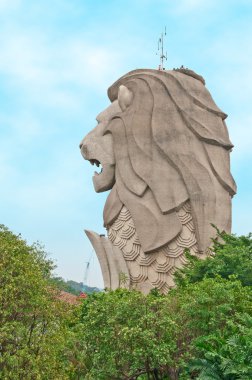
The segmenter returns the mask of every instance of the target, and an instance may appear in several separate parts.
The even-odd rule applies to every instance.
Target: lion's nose
[[[88,154],[88,150],[87,145],[82,142],[81,142],[79,146],[81,150],[82,155],[86,158]]]

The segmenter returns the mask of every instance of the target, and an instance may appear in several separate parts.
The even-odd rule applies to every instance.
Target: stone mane
[[[92,179],[97,192],[111,189],[104,208],[104,224],[108,231],[108,239],[91,232],[87,233],[95,248],[102,267],[106,287],[115,288],[120,285],[120,273],[125,273],[128,279],[127,286],[134,287],[146,292],[155,287],[166,293],[173,284],[172,276],[175,270],[185,262],[184,249],[188,248],[192,254],[205,258],[214,233],[211,223],[230,233],[231,228],[231,199],[236,191],[236,186],[230,172],[229,154],[233,146],[229,139],[225,120],[227,116],[217,107],[203,82],[194,75],[176,70],[163,72],[149,69],[134,70],[122,77],[109,88],[108,94],[112,104],[97,117],[98,126],[82,140],[81,149],[84,158],[103,167],[103,171]]]

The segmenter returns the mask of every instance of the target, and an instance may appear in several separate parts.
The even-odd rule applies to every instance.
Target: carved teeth
[[[92,165],[94,165],[95,164],[98,168],[100,165],[100,164],[99,160],[93,159],[91,159],[89,160]]]
[[[95,170],[94,175],[100,175],[102,173],[103,169],[101,166],[101,170],[100,173],[97,173]],[[99,166],[98,164],[97,166]]]

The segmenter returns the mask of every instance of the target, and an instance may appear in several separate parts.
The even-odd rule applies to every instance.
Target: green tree
[[[61,277],[55,276],[51,278],[52,287],[53,286],[57,288],[57,289],[70,293],[78,296],[81,293],[79,292],[81,291],[77,290],[70,285],[69,285],[67,281],[66,281]]]
[[[240,280],[243,286],[252,286],[252,235],[238,237],[234,235],[230,235],[217,230],[218,238],[213,240],[213,245],[210,256],[206,259],[202,260],[188,254],[187,253],[188,263],[183,269],[176,272],[175,276],[177,285],[182,286],[188,283],[192,283],[200,281],[205,277],[208,278],[214,278],[217,276],[227,279],[231,276],[234,275]]]
[[[240,237],[219,233],[219,241],[215,240],[211,257],[204,261],[188,257],[189,264],[177,276],[177,286],[164,297],[154,290],[147,297],[138,292],[121,289],[93,295],[83,302],[80,322],[78,326],[80,359],[85,365],[82,375],[85,380],[122,380],[151,379],[156,380],[221,379],[225,380],[244,379],[251,379],[251,349],[252,343],[251,328],[252,308],[251,265],[251,234],[247,237]]]
[[[55,276],[51,278],[51,282],[53,286],[59,289],[75,295],[80,295],[81,292],[88,294],[99,291],[101,291],[99,288],[95,287],[91,287],[86,285],[81,282],[77,282],[72,280],[67,280],[67,281],[60,277]]]
[[[169,314],[169,310],[166,307],[166,297],[156,294],[152,294],[145,296],[139,292],[132,290],[117,289],[119,290],[93,294],[83,302],[81,321],[82,329],[81,335],[83,340],[86,352],[86,359],[89,366],[85,379],[93,379],[97,380],[114,379],[118,380],[123,379],[133,380],[146,378],[151,379],[160,379],[169,361],[170,354],[174,347],[171,332],[176,328]]]
[[[252,378],[252,336],[251,235],[247,237],[240,237],[219,233],[220,242],[215,239],[213,249],[214,254],[204,261],[188,257],[189,265],[177,274],[177,286],[165,296],[154,290],[147,296],[134,290],[121,289],[91,294],[80,304],[72,308],[59,300],[55,284],[59,288],[66,285],[60,281],[52,279],[53,263],[47,259],[43,249],[37,244],[31,246],[1,225],[0,235],[0,379],[7,380],[27,379],[32,380],[68,379],[75,380],[179,380],[197,379],[234,380],[239,379],[248,380]]]
[[[199,359],[206,359],[203,352],[199,350],[199,342],[209,339],[214,336],[225,336],[226,340],[233,335],[229,328],[231,324],[234,326],[239,322],[239,315],[247,314],[252,316],[252,292],[250,287],[243,287],[240,282],[234,279],[227,280],[219,278],[214,279],[212,278],[206,278],[199,282],[190,284],[173,290],[168,296],[171,313],[178,328],[175,332],[173,339],[176,345],[176,348],[173,354],[173,374],[170,379],[186,379],[191,378],[185,369],[192,360]],[[196,378],[196,372],[192,378]],[[189,372],[191,376],[194,373]]]
[[[227,279],[217,278],[206,278],[199,282],[191,283],[173,290],[165,297],[154,291],[148,297],[136,291],[120,290],[94,294],[84,301],[82,308],[81,322],[79,328],[80,345],[85,362],[85,379],[102,380],[168,379],[173,380],[195,378],[200,375],[200,370],[188,369],[188,363],[193,363],[196,359],[205,360],[204,352],[199,349],[200,342],[213,336],[223,336],[227,341],[235,334],[229,330],[231,325],[236,326],[240,316],[246,314],[252,317],[252,292],[249,286],[243,287],[237,279]]]
[[[198,352],[198,358],[190,362],[190,370],[198,373],[197,379],[202,380],[212,379],[221,380],[237,380],[235,379],[250,380],[252,377],[252,316],[245,313],[243,314],[237,314],[235,324],[233,320],[227,322],[226,328],[211,335],[199,338],[195,345]]]
[[[226,279],[226,284],[222,291],[218,292],[223,310],[220,316],[220,328],[217,327],[208,331],[202,331],[192,342],[191,346],[194,359],[189,361],[191,370],[190,374],[195,373],[193,378],[202,379],[226,379],[230,380],[237,379],[251,379],[252,358],[251,351],[252,342],[251,327],[251,317],[252,313],[251,308],[252,262],[252,235],[236,237],[217,230],[218,234],[218,238],[213,241],[212,255],[205,260],[200,260],[194,257],[187,255],[188,259],[188,265],[176,273],[177,293],[190,290],[192,285],[201,287],[208,279],[214,280],[215,284],[220,283],[221,278]],[[216,312],[217,305],[215,295],[213,295],[214,304],[206,310],[206,315],[211,316],[212,311]],[[236,302],[232,305],[228,305],[233,297],[230,297],[230,284],[236,288],[235,297]],[[196,317],[189,316],[189,320],[194,320],[194,324],[197,325]],[[210,292],[205,290],[198,295],[202,296]],[[228,306],[228,310],[232,310],[231,315],[223,308]],[[199,310],[202,313],[202,304]],[[229,297],[226,301],[225,297]],[[206,322],[206,326],[210,325]]]
[[[30,246],[19,236],[15,235],[1,224],[0,229],[0,367],[1,379],[7,380],[26,379],[60,379],[69,378],[65,375],[68,364],[64,358],[64,348],[67,337],[68,318],[70,311],[67,306],[57,299],[57,291],[50,285],[50,279],[53,266],[52,262],[48,260],[42,248],[37,244]]]

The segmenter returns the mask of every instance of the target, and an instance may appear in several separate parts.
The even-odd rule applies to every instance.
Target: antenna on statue
[[[156,55],[159,55],[160,59],[160,63],[158,69],[161,70],[165,70],[164,63],[164,61],[167,61],[167,51],[164,55],[164,36],[166,36],[166,26],[163,33],[162,31],[160,38],[158,40],[158,53],[157,51]]]

